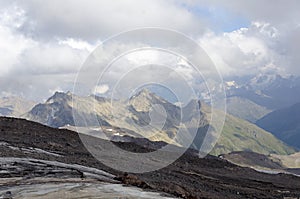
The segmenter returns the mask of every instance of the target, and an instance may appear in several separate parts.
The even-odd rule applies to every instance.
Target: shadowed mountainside
[[[300,103],[298,103],[294,105],[289,107],[274,111],[265,116],[256,122],[257,125],[266,130],[272,133],[278,138],[282,140],[286,143],[290,145],[300,149]]]

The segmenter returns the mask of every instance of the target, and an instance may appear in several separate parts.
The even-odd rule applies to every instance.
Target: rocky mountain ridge
[[[192,139],[188,134],[181,138],[176,137],[176,133],[180,127],[180,120],[191,128],[196,128],[197,133],[192,145],[195,148],[199,149],[203,142],[205,136],[209,127],[210,107],[204,103],[196,100],[192,100],[183,108],[181,113],[179,107],[156,95],[146,90],[142,90],[127,101],[117,100],[110,101],[104,98],[92,96],[82,97],[74,95],[70,93],[56,93],[43,104],[39,104],[32,109],[26,116],[26,118],[53,127],[64,127],[68,128],[72,126],[87,127],[86,132],[92,132],[88,129],[95,129],[101,124],[106,129],[123,129],[122,135],[127,135],[135,137],[144,137],[154,141],[162,141],[181,146],[185,139]],[[264,154],[276,153],[277,154],[289,154],[295,151],[283,143],[267,132],[248,122],[229,115],[227,115],[223,131],[216,145],[211,153],[216,155],[236,151],[248,150]],[[115,135],[114,130],[106,130],[105,133],[111,137]],[[159,128],[149,128],[154,119]],[[99,128],[93,131],[93,135],[103,133]],[[158,105],[158,110],[152,109],[152,105]],[[196,121],[197,116],[200,116],[200,121]],[[77,124],[75,120],[77,117]]]

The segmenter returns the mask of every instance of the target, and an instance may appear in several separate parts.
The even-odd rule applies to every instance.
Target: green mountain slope
[[[290,154],[296,151],[285,144],[270,133],[262,129],[251,123],[241,119],[235,117],[230,115],[227,115],[222,134],[219,139],[217,144],[211,153],[216,155],[221,154],[228,153],[234,151],[250,151],[262,154]]]

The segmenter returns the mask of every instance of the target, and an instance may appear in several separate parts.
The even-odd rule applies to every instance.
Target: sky
[[[257,75],[263,73],[271,73],[300,75],[300,57],[298,53],[300,49],[300,2],[296,0],[246,0],[242,1],[234,0],[145,0],[73,0],[48,0],[44,1],[34,0],[21,1],[7,0],[1,0],[0,8],[0,96],[18,95],[38,101],[43,100],[50,96],[56,91],[65,91],[72,90],[77,73],[91,52],[113,35],[133,29],[148,27],[156,27],[175,30],[191,38],[201,46],[213,62],[223,77],[228,78],[232,76]],[[106,92],[111,88],[107,85],[97,85],[96,91]]]

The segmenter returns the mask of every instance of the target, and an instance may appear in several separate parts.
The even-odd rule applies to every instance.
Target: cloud
[[[50,40],[44,41],[39,40],[31,35],[26,34],[20,30],[28,21],[25,10],[16,3],[12,3],[3,8],[0,7],[1,12],[0,17],[0,48],[1,52],[0,57],[0,76],[4,76],[18,74],[50,74],[57,73],[61,74],[65,73],[76,72],[78,68],[83,62],[91,51],[95,48],[95,47],[99,42],[98,40],[94,45],[80,39],[68,38],[60,38],[53,36]],[[40,34],[42,33],[34,32]]]
[[[94,91],[94,93],[95,95],[100,94],[104,94],[109,90],[109,86],[105,84],[103,85],[99,85],[95,86]]]
[[[85,50],[89,52],[91,52],[96,46],[96,45],[92,45],[89,43],[80,39],[77,40],[73,38],[68,38],[64,40],[59,40],[58,44],[62,45],[66,45],[74,49],[81,50]],[[97,45],[100,44],[100,41],[96,42],[98,43]]]
[[[267,23],[259,22],[254,22],[248,27],[239,29],[234,31],[217,34],[213,32],[209,32],[200,38],[199,41],[200,45],[204,48],[222,74],[222,75],[227,76],[252,75],[272,69],[275,72],[287,73],[286,67],[291,64],[285,61],[285,54],[282,54],[283,45],[280,41],[281,37],[279,30]]]
[[[62,38],[54,37],[46,41],[42,41],[31,35],[21,31],[21,27],[26,23],[27,18],[23,9],[16,3],[6,4],[0,8],[0,68],[0,84],[1,96],[12,95],[18,95],[36,100],[43,100],[53,94],[48,92],[51,92],[58,88],[65,91],[72,90],[75,77],[78,69],[90,53],[95,47],[99,41],[94,44],[89,43],[80,39],[70,38]]]
[[[245,58],[245,53],[241,53],[243,47],[237,45],[233,48],[235,42],[230,40],[225,34],[236,35],[238,31],[222,31],[211,26],[212,31],[212,35],[207,34],[202,40],[208,40],[206,42],[210,49],[215,49],[218,53],[211,53],[214,59],[225,73],[236,72],[238,75],[247,73],[249,68],[252,74],[258,69],[258,72],[263,71],[267,68],[273,68],[276,72],[300,75],[300,70],[298,66],[300,60],[297,55],[299,51],[300,13],[300,4],[298,0],[289,0],[291,1],[279,0],[274,1],[264,0],[238,1],[234,0],[225,0],[221,1],[217,0],[187,0],[185,3],[187,7],[198,8],[207,8],[211,11],[210,15],[214,18],[214,16],[218,16],[218,20],[224,23],[230,23],[222,20],[222,15],[216,12],[226,13],[237,18],[246,19],[250,23],[240,24],[239,31],[246,27],[247,33],[238,33],[246,40],[250,41],[257,40],[253,43],[263,45],[267,53],[264,59],[259,58],[255,61],[258,65],[248,65],[248,67],[243,64],[239,67],[237,66],[241,59],[239,56],[248,60],[250,59],[249,53]],[[233,56],[228,52],[223,52],[227,50],[232,50],[237,63],[233,63]],[[220,44],[209,44],[209,40],[212,42],[219,40]],[[250,49],[254,46],[247,45]],[[222,46],[227,42],[228,46]],[[261,47],[257,46],[257,49],[262,49]]]
[[[57,41],[53,41],[46,43],[38,42],[29,37],[27,37],[7,27],[0,24],[0,88],[1,92],[0,96],[6,96],[11,95],[20,96],[38,101],[46,99],[54,93],[49,93],[60,87],[64,91],[72,90],[75,77],[77,70],[89,54],[88,50],[80,50],[73,48],[66,44],[61,44]]]
[[[300,58],[299,54],[300,50],[300,26],[296,26],[298,27],[293,28],[293,31],[291,31],[283,36],[282,43],[282,47],[280,48],[284,49],[283,53],[285,57],[285,61],[289,64],[286,65],[286,70],[291,74],[300,75],[300,66],[299,68]]]
[[[58,42],[51,42],[49,43],[36,43],[32,46],[28,47],[21,55],[19,58],[19,62],[14,67],[14,71],[12,71],[16,73],[27,74],[53,74],[76,73],[78,69],[89,54],[89,51],[85,50],[79,50]]]
[[[281,73],[300,74],[298,53],[300,49],[300,5],[298,0],[283,1],[279,0],[275,3],[265,0],[242,1],[230,0],[219,1],[213,0],[182,1],[172,0],[141,0],[137,1],[131,0],[113,1],[105,0],[73,1],[69,0],[63,1],[58,0],[48,1],[26,0],[28,1],[0,1],[0,88],[3,95],[8,93],[21,94],[33,98],[43,99],[48,97],[53,90],[58,89],[66,91],[72,90],[73,84],[77,71],[92,51],[103,41],[112,35],[127,30],[144,27],[159,27],[173,29],[184,33],[196,40],[212,59],[224,76],[253,74],[271,71]],[[143,54],[136,54],[123,62],[110,72],[107,86],[111,89],[109,82],[115,80],[128,69],[129,64],[143,63]],[[160,56],[152,53],[147,55],[157,62],[177,65],[176,71],[188,79],[194,79],[194,73],[175,59],[168,62],[163,60],[174,58]],[[111,59],[110,53],[114,52],[116,48],[124,49],[131,48],[121,43],[116,43],[108,49],[98,49],[102,59]],[[137,74],[132,76],[133,80],[148,74]],[[98,90],[103,93],[106,89],[103,84]]]
[[[201,19],[196,18],[193,14],[179,5],[176,1],[152,0],[138,0],[140,1],[130,0],[115,1],[105,0],[87,0],[89,1],[81,0],[73,1],[69,0],[63,1],[58,0],[48,1],[43,1],[29,0],[27,1],[18,1],[18,3],[25,11],[27,19],[21,29],[29,34],[32,34],[43,39],[48,38],[52,38],[53,36],[62,37],[80,38],[91,42],[99,39],[103,39],[123,31],[143,27],[160,27],[174,29],[188,33],[199,32],[204,29],[201,25]]]
[[[31,39],[27,38],[20,34],[15,33],[14,31],[7,27],[0,24],[0,52],[1,50],[0,57],[0,77],[5,75],[10,71],[12,66],[18,61],[18,58],[27,47],[33,45],[34,42]]]

